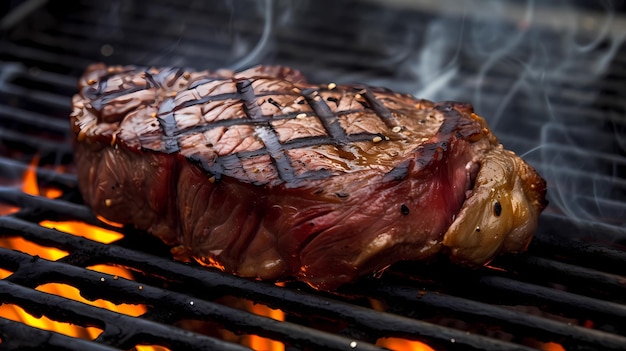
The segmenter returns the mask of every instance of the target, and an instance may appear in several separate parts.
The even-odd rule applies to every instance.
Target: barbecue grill
[[[147,347],[157,350],[240,350],[269,347],[251,343],[251,336],[277,341],[278,349],[295,350],[405,350],[626,350],[626,121],[624,81],[626,70],[625,20],[623,8],[565,2],[468,2],[461,5],[435,1],[409,2],[304,1],[295,3],[276,1],[75,1],[55,2],[30,0],[4,2],[0,8],[0,269],[0,350],[126,350]],[[317,292],[300,283],[274,284],[235,277],[215,269],[172,260],[168,248],[150,235],[97,218],[83,205],[73,171],[72,148],[68,118],[79,75],[92,62],[214,69],[224,67],[238,69],[261,63],[284,64],[300,69],[314,82],[358,82],[384,86],[424,98],[473,102],[478,113],[486,117],[503,144],[526,158],[547,179],[550,205],[541,217],[538,231],[526,254],[499,258],[480,270],[457,267],[443,260],[397,264],[380,277],[365,277],[333,294]],[[10,317],[9,308],[81,329],[78,336],[29,322],[27,317]],[[82,300],[42,289],[54,282],[79,290]],[[92,236],[93,228],[110,234],[108,241]],[[52,257],[26,247],[61,253]],[[79,229],[63,229],[66,223],[79,223]],[[25,189],[27,183],[39,186],[37,191]]]

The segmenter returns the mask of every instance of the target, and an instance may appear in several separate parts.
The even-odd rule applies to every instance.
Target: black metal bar
[[[59,172],[41,167],[37,167],[35,170],[38,182],[43,182],[48,185],[57,185],[66,188],[77,188],[78,178],[73,174],[59,173]],[[0,173],[5,177],[11,179],[19,180],[23,179],[24,173],[29,169],[30,165],[8,158],[0,157]]]
[[[547,278],[553,281],[576,283],[575,287],[588,287],[605,292],[610,292],[613,297],[625,299],[626,295],[626,276],[608,273],[594,269],[582,267],[578,265],[565,263],[555,260],[537,256],[526,255],[509,259],[503,258],[498,261],[499,264],[505,263],[506,267],[526,276],[534,275],[537,279]],[[542,272],[543,274],[537,277],[537,272]]]
[[[349,346],[356,340],[309,328],[260,316],[183,294],[169,291],[121,278],[61,263],[38,259],[34,260],[31,256],[6,249],[0,248],[0,261],[12,270],[19,267],[8,280],[28,284],[29,287],[54,282],[67,283],[80,289],[82,296],[87,296],[91,299],[103,299],[118,303],[128,303],[145,304],[158,311],[166,309],[178,319],[204,319],[213,320],[225,325],[237,332],[250,333],[283,341],[293,345],[312,346],[326,350],[382,350],[366,342],[358,341],[354,347]],[[171,333],[142,322],[122,319],[116,319],[114,328],[107,323],[103,338],[114,340],[124,340],[131,337],[133,333],[150,334],[154,337]],[[38,313],[46,314],[48,303],[63,309],[67,308],[77,313],[85,313],[80,316],[71,316],[67,321],[75,321],[92,315],[88,308],[67,305],[53,301],[47,301],[38,306]],[[19,289],[0,280],[0,285],[7,294],[18,295],[27,299],[30,295],[27,290]],[[100,320],[112,323],[111,314],[100,314],[92,316]],[[10,303],[11,298],[3,297]],[[149,343],[155,340],[142,340]],[[118,334],[130,334],[122,337]],[[117,346],[128,346],[123,343]]]
[[[104,329],[103,333],[99,338],[105,339],[110,343],[114,343],[113,339],[104,335],[112,329],[115,333],[115,346],[125,349],[131,348],[139,343],[150,343],[160,340],[167,334],[167,341],[175,345],[183,346],[188,350],[208,350],[217,349],[222,350],[243,351],[250,350],[242,346],[226,342],[221,340],[187,332],[178,328],[164,325],[150,321],[121,314],[58,296],[41,292],[2,280],[0,280],[0,299],[4,303],[16,304],[22,307],[27,311],[34,311],[36,315],[46,315],[56,320],[86,326],[92,326]]]
[[[54,212],[55,216],[60,215],[60,217],[71,218],[90,224],[99,226],[103,228],[115,230],[120,229],[110,225],[99,220],[94,216],[92,211],[84,205],[80,205],[65,201],[56,199],[49,199],[44,197],[31,195],[24,193],[17,189],[8,187],[0,187],[0,202],[8,203],[22,208],[35,209],[39,211],[45,211]]]
[[[63,67],[63,73],[82,71],[89,65],[93,63],[93,60],[86,59],[75,55],[67,54],[58,54],[45,49],[28,47],[10,42],[3,42],[0,46],[0,54],[10,58],[36,65],[51,70]]]
[[[417,305],[424,305],[440,310],[446,310],[453,313],[462,313],[479,319],[484,322],[488,320],[495,325],[502,326],[507,325],[512,326],[511,330],[517,337],[521,337],[520,333],[523,329],[532,337],[536,337],[545,340],[558,340],[566,335],[569,343],[582,343],[592,346],[601,344],[607,350],[626,350],[626,337],[616,335],[575,325],[569,325],[565,323],[527,314],[469,299],[443,294],[438,292],[398,286],[387,287],[383,286],[375,289],[372,293],[384,297],[384,301],[404,301]]]
[[[0,85],[0,92],[6,96],[10,96],[22,98],[39,105],[48,106],[58,109],[70,111],[71,103],[71,99],[68,97],[44,91],[40,91],[29,89],[9,83],[7,84]]]
[[[618,248],[609,246],[609,243],[620,242],[626,242],[626,228],[608,225],[600,222],[568,217],[561,215],[545,213],[539,218],[539,227],[532,244],[537,253],[542,253],[549,256],[564,255],[576,261],[576,264],[622,275],[626,266],[626,252]],[[603,242],[607,245],[598,244]]]
[[[90,259],[83,264],[111,263],[128,267],[134,270],[139,270],[156,278],[164,279],[173,285],[177,282],[193,287],[193,291],[204,291],[219,292],[256,301],[281,310],[302,315],[317,315],[335,320],[341,320],[359,327],[374,335],[404,336],[411,335],[415,338],[423,339],[430,343],[440,344],[450,349],[481,350],[530,350],[526,347],[458,330],[404,317],[378,311],[339,301],[276,286],[248,280],[208,269],[178,264],[165,259],[111,245],[103,245],[89,240],[48,229],[16,218],[1,217],[0,226],[8,235],[14,233],[40,244],[52,246],[70,252],[81,251],[81,256]]]
[[[71,145],[68,145],[66,141],[54,141],[31,137],[33,136],[26,133],[14,131],[7,129],[0,129],[0,140],[5,141],[10,141],[15,143],[19,143],[25,148],[37,149],[44,153],[52,151],[61,154],[70,155],[73,151]]]
[[[622,320],[626,320],[626,305],[620,304],[563,291],[519,281],[504,277],[494,276],[484,276],[479,279],[481,283],[487,286],[501,290],[514,295],[521,295],[527,297],[531,297],[536,301],[541,301],[548,302],[553,306],[559,305],[564,306],[573,311],[581,311],[590,317],[599,315],[615,319]]]
[[[123,350],[87,340],[71,337],[54,332],[35,328],[24,324],[0,317],[0,351],[25,351],[34,350],[61,351],[82,351],[86,350],[101,351],[121,351]]]
[[[57,119],[51,118],[48,116],[33,112],[5,105],[0,105],[0,119],[23,123],[36,128],[42,128],[48,131],[52,131],[57,132],[61,135],[68,134],[70,126],[68,120]]]

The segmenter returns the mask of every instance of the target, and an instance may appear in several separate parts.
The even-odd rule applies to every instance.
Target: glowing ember
[[[416,341],[409,340],[397,338],[379,338],[376,344],[378,346],[384,347],[391,350],[400,351],[434,351],[434,349],[427,345],[423,343]]]
[[[18,306],[10,304],[2,304],[0,307],[0,316],[4,317],[11,320],[16,321],[41,329],[52,331],[69,336],[83,339],[94,340],[102,331],[101,329],[90,327],[85,328],[67,323],[57,322],[50,319],[44,316],[39,318],[33,316]]]
[[[377,346],[385,347],[385,348],[396,351],[434,351],[434,349],[427,345],[421,342],[399,338],[395,338],[379,338],[376,343]],[[370,303],[373,309],[380,311],[385,311],[386,309],[385,305],[378,300],[374,299],[370,299]]]
[[[540,349],[546,351],[566,351],[564,347],[561,345],[557,343],[551,342],[546,342],[548,343],[543,343],[540,345]]]
[[[36,318],[18,306],[10,304],[1,304],[0,309],[0,316],[41,329],[57,332],[72,337],[94,340],[103,330],[91,327],[85,328],[67,323],[56,322],[46,317]],[[115,312],[138,317],[147,311],[145,305],[115,304],[108,301],[100,300],[91,301],[83,298],[77,288],[65,284],[55,283],[49,283],[38,286],[36,290],[60,296],[94,306],[108,309]],[[43,221],[40,225],[103,243],[110,243],[123,237],[122,234],[83,223],[74,221],[63,222]],[[55,261],[67,256],[68,252],[51,247],[41,246],[18,237],[0,239],[0,246],[26,253],[33,256],[38,256],[45,259]],[[34,158],[24,176],[22,191],[35,196],[45,196],[49,198],[56,198],[62,194],[58,189],[48,189],[40,190],[37,180],[36,169],[38,158]],[[122,268],[104,265],[96,265],[87,268],[95,271],[129,279],[133,278],[128,270]],[[138,345],[135,350],[142,351],[168,351],[165,347],[146,345]],[[0,278],[4,279],[13,273],[0,268]],[[1,213],[6,214],[15,212],[20,209],[11,209],[11,211]]]
[[[258,351],[284,351],[285,347],[283,343],[254,335],[245,335],[241,341],[242,344]],[[270,308],[264,305],[254,303],[244,299],[244,309],[261,316],[265,316],[280,321],[284,321],[284,313],[280,310]]]
[[[143,345],[137,345],[135,348],[136,351],[169,351],[169,349],[161,346]]]
[[[0,246],[14,250],[26,253],[32,256],[36,255],[47,260],[55,261],[64,257],[69,254],[65,251],[51,247],[45,247],[23,239],[19,237],[0,239]]]
[[[4,279],[13,273],[13,272],[10,271],[2,268],[0,268],[0,279]]]
[[[43,221],[38,224],[44,227],[51,228],[78,236],[85,237],[85,238],[107,244],[120,239],[124,236],[119,233],[83,223],[84,222],[69,221],[65,222]]]
[[[28,168],[27,172],[25,173],[23,182],[22,191],[27,194],[39,196],[40,195],[36,172],[37,166],[39,159],[36,155],[32,161]]]

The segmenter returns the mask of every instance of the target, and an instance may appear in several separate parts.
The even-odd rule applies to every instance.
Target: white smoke
[[[258,64],[288,64],[302,70],[313,82],[362,83],[386,87],[436,101],[454,100],[472,103],[477,113],[484,116],[506,147],[515,151],[533,164],[549,182],[549,211],[574,219],[600,221],[621,225],[626,225],[624,160],[617,155],[626,153],[626,123],[618,108],[597,108],[596,99],[601,98],[602,80],[614,63],[614,58],[626,35],[626,20],[612,8],[612,2],[594,3],[593,10],[576,8],[574,1],[492,0],[369,0],[358,6],[354,2],[339,1],[325,7],[312,0],[297,1],[265,0],[253,2],[226,0],[218,2],[224,17],[208,26],[192,12],[186,17],[169,18],[154,29],[168,34],[155,36],[154,50],[147,50],[134,57],[136,62],[154,65],[181,65],[204,69],[228,68],[239,70]],[[130,21],[124,18],[127,2],[112,1],[110,16],[101,17],[107,23]],[[188,7],[206,11],[206,2],[190,1]],[[164,17],[163,9],[154,8],[154,17]],[[115,56],[122,51],[113,45]],[[108,32],[114,40],[117,32]]]
[[[513,142],[511,146],[537,168],[548,181],[550,206],[548,211],[578,220],[604,221],[616,225],[626,225],[626,207],[623,203],[626,182],[618,170],[626,168],[626,161],[614,156],[616,144],[624,152],[625,116],[586,115],[587,111],[598,113],[593,104],[600,93],[600,81],[607,72],[626,34],[623,18],[617,18],[609,2],[601,12],[580,10],[568,2],[532,2],[492,1],[466,1],[461,8],[456,1],[439,3],[442,10],[454,8],[457,15],[437,18],[427,25],[422,46],[411,64],[417,86],[411,91],[417,96],[437,100],[461,100],[472,103],[478,113],[484,116],[503,142]],[[517,142],[533,130],[523,130],[528,123],[535,124],[538,135],[533,144]],[[612,132],[605,124],[613,120]],[[526,116],[527,111],[533,111],[538,115]],[[468,59],[474,64],[466,65]]]

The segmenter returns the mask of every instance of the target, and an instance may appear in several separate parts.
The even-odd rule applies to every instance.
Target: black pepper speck
[[[404,204],[402,204],[401,207],[401,213],[404,215],[408,215],[410,212],[409,208]]]

